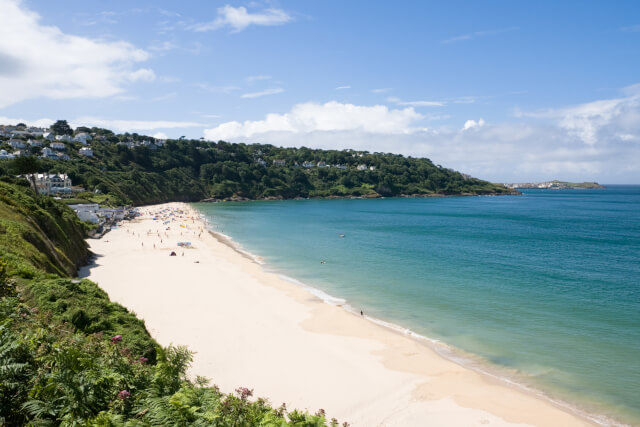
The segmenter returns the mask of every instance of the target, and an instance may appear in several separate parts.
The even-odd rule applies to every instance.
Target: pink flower
[[[253,390],[249,390],[248,388],[244,387],[239,387],[241,388],[237,388],[235,391],[241,399],[241,400],[245,400],[249,397],[253,395]]]
[[[131,393],[130,392],[126,390],[123,390],[118,393],[118,397],[123,400],[129,397],[130,397]]]
[[[148,358],[144,357],[140,357],[139,360],[139,362],[143,364],[148,362]]]
[[[116,343],[122,341],[122,337],[121,335],[117,335],[113,337],[112,337],[111,341],[112,343]]]

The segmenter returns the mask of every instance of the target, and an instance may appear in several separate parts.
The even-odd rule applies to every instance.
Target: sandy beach
[[[208,230],[195,211],[185,204],[171,203],[140,208],[142,216],[132,221],[126,221],[99,240],[88,240],[96,256],[94,264],[82,269],[81,276],[95,281],[110,297],[143,318],[150,332],[161,345],[185,345],[195,352],[192,374],[208,377],[224,391],[229,392],[240,386],[254,389],[254,395],[268,398],[276,407],[285,401],[288,408],[306,409],[313,413],[322,407],[329,416],[356,426],[479,426],[494,425],[580,426],[592,423],[542,397],[444,358],[422,341],[382,326],[340,307],[327,304],[304,288],[267,271],[258,263],[234,249]],[[177,242],[190,242],[190,247],[178,247]]]

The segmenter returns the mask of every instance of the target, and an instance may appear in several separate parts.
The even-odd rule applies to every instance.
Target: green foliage
[[[223,394],[216,386],[209,387],[201,377],[192,382],[186,375],[192,355],[184,347],[169,347],[158,352],[158,363],[154,365],[132,355],[128,348],[127,335],[120,340],[106,340],[99,334],[86,335],[58,325],[45,315],[34,310],[13,297],[0,299],[0,425],[127,426],[187,425],[243,427],[264,426],[327,426],[323,410],[314,415],[298,411],[287,413],[285,408],[273,409],[265,399],[251,400],[252,391],[245,388],[238,388],[234,394]]]
[[[215,143],[199,140],[169,140],[163,147],[139,145],[132,148],[117,143],[155,141],[152,137],[135,134],[114,135],[110,130],[91,128],[96,137],[91,144],[95,157],[85,158],[78,155],[79,143],[67,143],[67,153],[77,160],[69,162],[42,159],[42,170],[69,174],[74,184],[83,186],[92,193],[97,189],[109,197],[109,203],[116,204],[132,203],[137,205],[173,201],[194,201],[210,198],[220,199],[237,197],[249,199],[311,197],[369,197],[411,195],[507,194],[511,191],[502,186],[470,177],[432,163],[429,159],[390,154],[348,150],[318,150],[306,148],[285,148],[262,144],[232,144],[222,141]],[[285,160],[285,166],[275,166],[273,160]],[[304,162],[313,162],[314,168],[303,168]],[[366,170],[357,170],[358,165],[367,165]],[[327,167],[318,167],[318,162],[324,162]]]
[[[73,129],[71,128],[66,120],[58,120],[50,127],[53,133],[57,135],[72,135],[73,133]]]

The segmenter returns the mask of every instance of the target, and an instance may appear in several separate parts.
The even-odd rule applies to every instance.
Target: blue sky
[[[24,121],[41,125],[63,117],[75,125],[92,125],[159,136],[222,139],[238,142],[265,142],[277,145],[362,149],[428,157],[437,163],[497,182],[553,179],[596,180],[607,183],[640,183],[640,3],[631,1],[521,2],[453,2],[290,1],[244,2],[218,1],[90,1],[0,0],[0,103],[0,123]]]

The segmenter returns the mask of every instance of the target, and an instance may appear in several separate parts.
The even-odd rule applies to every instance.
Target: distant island
[[[526,183],[505,183],[505,187],[512,189],[605,189],[606,187],[596,182],[586,182],[578,183],[553,180],[553,181]]]

